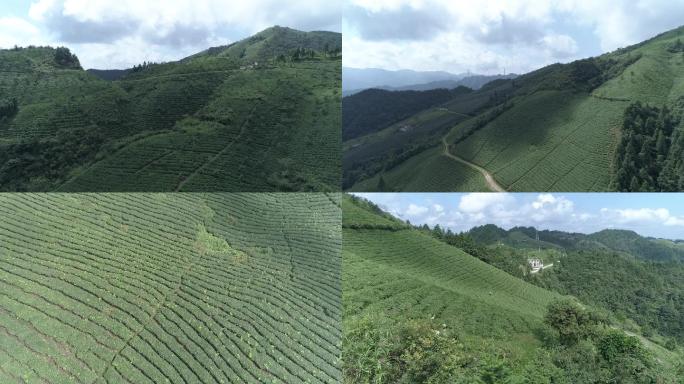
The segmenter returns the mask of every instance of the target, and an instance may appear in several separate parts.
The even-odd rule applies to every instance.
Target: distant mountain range
[[[432,71],[424,72],[409,70],[390,71],[379,69],[360,69],[343,67],[343,96],[349,96],[370,88],[394,91],[403,91],[408,90],[423,91],[437,89],[451,89],[463,86],[476,90],[493,80],[502,79],[511,79],[519,76],[515,74],[499,75],[486,75],[456,74],[440,71]]]
[[[606,229],[592,234],[572,233],[554,230],[538,230],[533,227],[515,227],[508,230],[503,229],[493,224],[489,224],[472,228],[467,232],[476,242],[487,245],[504,244],[516,248],[532,248],[578,250],[607,250],[626,253],[639,259],[654,261],[684,261],[684,240],[675,240],[659,239],[642,236],[632,230]]]

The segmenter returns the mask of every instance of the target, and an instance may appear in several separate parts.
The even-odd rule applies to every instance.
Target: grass
[[[177,62],[153,65],[113,81],[104,81],[84,71],[50,67],[51,49],[39,48],[0,51],[4,66],[0,68],[0,92],[16,97],[19,102],[19,113],[8,121],[0,122],[0,144],[7,154],[0,157],[0,190],[21,190],[94,192],[101,191],[336,191],[340,185],[341,59],[322,52],[341,44],[340,34],[322,32],[306,33],[277,26],[231,46],[214,48]],[[82,128],[99,142],[79,157],[66,159],[47,155],[53,152],[62,153],[64,133]],[[318,50],[314,57],[295,61],[277,61],[273,59],[298,44]],[[54,151],[43,150],[37,155],[28,153],[41,146],[54,147]],[[33,57],[35,62],[29,66],[23,61]],[[20,162],[19,172],[9,166]]]
[[[0,293],[0,382],[100,383],[107,382],[270,382],[339,382],[341,371],[338,361],[340,352],[340,213],[338,196],[316,194],[0,194]]]

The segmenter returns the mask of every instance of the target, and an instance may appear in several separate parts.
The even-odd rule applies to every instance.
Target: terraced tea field
[[[331,383],[340,381],[340,280],[341,214],[338,194],[0,194],[0,344],[0,382],[59,383],[218,383],[249,382],[290,383],[294,382]]]
[[[425,320],[440,324],[455,332],[491,340],[504,340],[511,350],[520,353],[535,342],[528,341],[516,348],[514,340],[540,324],[546,305],[558,295],[522,281],[430,236],[411,229],[399,221],[382,217],[345,197],[343,201],[343,321],[345,333],[350,332],[364,319],[386,319],[391,325],[413,320]]]
[[[301,32],[286,28],[274,27],[229,46],[212,48],[176,62],[152,65],[129,73],[114,81],[105,81],[79,68],[61,68],[54,63],[54,48],[30,48],[0,51],[0,94],[18,100],[18,110],[13,117],[0,119],[0,190],[14,191],[115,192],[137,192],[195,191],[200,192],[339,191],[341,169],[341,57],[329,50],[341,45],[341,34],[327,32]],[[287,59],[294,48],[309,48],[313,54],[307,58]]]
[[[625,114],[632,103],[638,102],[657,108],[667,107],[676,116],[681,116],[684,85],[684,60],[676,42],[684,38],[684,28],[678,28],[641,43],[596,57],[567,64],[553,64],[509,81],[509,88],[498,85],[498,107],[466,114],[463,121],[454,121],[441,132],[449,146],[449,153],[474,165],[469,167],[453,158],[445,162],[433,135],[421,133],[430,125],[439,121],[439,111],[469,111],[468,100],[458,99],[435,108],[424,110],[405,121],[417,121],[412,128],[414,138],[390,130],[356,138],[345,143],[343,160],[345,172],[352,175],[344,179],[345,189],[352,191],[376,191],[382,173],[387,191],[490,191],[493,183],[485,184],[482,174],[478,175],[476,169],[480,167],[490,174],[498,185],[509,191],[607,191],[617,189],[616,180],[623,163],[614,164],[619,141],[624,135]],[[372,169],[356,158],[363,156],[364,145],[380,149],[384,143],[390,148],[399,148],[415,142],[427,144],[419,150],[392,161],[383,169]],[[677,138],[684,126],[681,120],[675,119],[675,128],[679,133],[666,138],[661,157],[679,159]],[[682,175],[679,167],[674,175],[652,176],[677,181]],[[644,191],[659,190],[656,181],[640,187]],[[465,95],[469,97],[481,96],[481,91]],[[418,115],[426,118],[417,122]]]

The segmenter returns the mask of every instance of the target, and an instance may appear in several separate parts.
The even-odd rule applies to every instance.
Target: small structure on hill
[[[537,258],[531,258],[529,259],[528,260],[528,264],[530,268],[530,272],[532,273],[536,273],[543,269],[544,265],[542,260]]]

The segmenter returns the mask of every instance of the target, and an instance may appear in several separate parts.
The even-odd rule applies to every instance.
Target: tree
[[[560,342],[565,345],[573,345],[581,340],[589,338],[596,334],[598,327],[602,321],[595,315],[590,313],[571,300],[565,300],[553,301],[547,308],[547,312],[544,319],[545,323],[549,325],[558,332]]]
[[[0,120],[4,118],[8,118],[14,116],[18,111],[18,103],[16,98],[11,98],[9,99],[0,99]]]
[[[386,188],[387,189],[385,181],[382,175],[381,175],[378,182],[377,188],[378,192],[386,192]]]
[[[62,67],[69,68],[73,68],[77,69],[81,67],[78,59],[76,55],[72,54],[68,48],[64,47],[59,47],[55,49],[54,59],[57,64]]]

